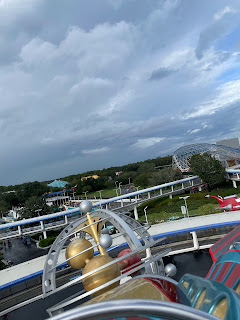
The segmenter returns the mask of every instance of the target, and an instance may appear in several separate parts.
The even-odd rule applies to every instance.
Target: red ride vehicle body
[[[208,195],[205,197],[212,197],[217,199],[219,203],[219,208],[226,211],[233,211],[240,210],[240,198],[236,196],[238,195],[233,195],[226,197],[222,198],[221,196],[216,196]]]

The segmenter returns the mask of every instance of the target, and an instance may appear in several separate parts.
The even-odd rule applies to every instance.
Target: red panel
[[[152,277],[143,277],[150,282],[167,297],[170,301],[174,302],[181,303],[181,299],[178,292],[176,285],[171,282],[164,279],[160,279]]]
[[[239,277],[240,275],[240,264],[237,263],[233,269],[231,273],[224,283],[227,286],[231,288],[232,288],[235,283]]]
[[[222,282],[229,270],[233,264],[232,262],[225,262],[223,266],[220,271],[215,280],[219,282]]]
[[[223,247],[225,246],[232,240],[240,235],[240,232],[238,232],[238,233],[233,235],[231,238],[226,241],[221,245],[213,251],[211,252],[214,254],[218,251]],[[222,238],[223,240],[226,236],[223,238]]]
[[[221,263],[220,263],[216,265],[211,275],[208,279],[209,279],[213,280],[214,278],[214,277],[219,269],[221,265]]]
[[[207,276],[206,274],[206,279],[209,279],[209,276],[214,268],[215,264],[216,263],[212,264],[211,268],[209,270]]]

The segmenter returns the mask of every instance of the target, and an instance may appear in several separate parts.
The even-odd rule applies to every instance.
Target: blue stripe
[[[236,264],[237,263],[233,263],[231,267],[222,281],[223,284],[228,278]]]
[[[234,221],[232,222],[226,222],[208,225],[190,228],[173,231],[168,232],[155,235],[152,236],[153,239],[156,239],[168,236],[195,231],[213,228],[224,226],[239,224],[240,222],[240,221]],[[11,287],[11,286],[21,282],[35,277],[43,273],[43,270],[40,271],[14,281],[1,286],[0,285],[0,290],[4,288]],[[128,243],[126,242],[117,247],[116,249],[120,249],[124,247],[128,246]],[[97,251],[93,254],[96,255],[100,253]],[[64,265],[62,265],[58,267],[60,268]],[[112,246],[110,249],[113,248]],[[67,265],[67,263],[64,264]]]

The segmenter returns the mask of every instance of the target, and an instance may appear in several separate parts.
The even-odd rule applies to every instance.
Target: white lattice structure
[[[239,163],[240,157],[240,149],[236,149],[229,147],[218,145],[205,143],[202,143],[198,144],[193,144],[181,147],[175,151],[172,159],[173,161],[173,168],[179,169],[182,172],[188,172],[190,168],[189,162],[191,157],[196,154],[201,154],[206,153],[210,154],[216,158],[218,160],[222,162],[225,167],[228,167],[228,160],[236,159],[236,165],[238,161]]]

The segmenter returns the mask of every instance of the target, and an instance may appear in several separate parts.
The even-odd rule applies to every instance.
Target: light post
[[[104,191],[102,190],[100,190],[96,192],[99,192],[100,199],[102,200],[101,191]]]
[[[100,190],[96,192],[99,192],[100,200],[102,200],[101,191],[104,191],[102,190]],[[102,209],[102,205],[100,205],[101,210]]]
[[[148,222],[146,210],[148,207],[147,205],[144,209],[144,212],[147,224],[148,224]]]
[[[116,191],[117,197],[118,195],[118,188],[114,189]]]
[[[119,192],[121,196],[121,186],[122,182],[120,182],[119,185]]]
[[[115,181],[115,185],[117,189],[117,185],[118,181]]]
[[[87,193],[90,191],[86,191],[85,193],[84,191],[85,197],[87,200]]]
[[[37,212],[38,216],[40,217],[39,211],[40,213],[42,211],[42,209],[36,209],[35,212]]]
[[[183,199],[185,203],[186,210],[187,216],[189,219],[189,214],[186,200],[187,199],[191,196],[186,196],[184,197],[179,197],[179,199]]]

